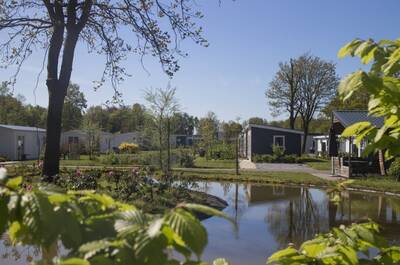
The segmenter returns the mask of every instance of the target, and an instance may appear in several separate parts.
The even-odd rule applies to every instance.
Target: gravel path
[[[328,180],[338,180],[338,178],[331,175],[329,171],[325,171],[314,169],[306,165],[302,164],[275,163],[254,163],[249,160],[240,160],[240,168],[243,169],[261,171],[269,171],[292,172],[301,172],[308,173],[321,178]]]

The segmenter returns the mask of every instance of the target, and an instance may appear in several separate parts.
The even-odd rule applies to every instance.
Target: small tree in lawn
[[[83,126],[83,131],[86,133],[87,141],[86,145],[87,151],[89,155],[89,159],[92,160],[93,156],[96,151],[99,151],[100,139],[100,134],[101,130],[99,126],[95,123],[94,123],[87,119],[85,119]]]
[[[155,124],[157,128],[159,144],[159,155],[160,165],[161,169],[165,170],[169,173],[171,166],[171,148],[170,144],[171,140],[170,138],[171,126],[171,119],[179,110],[179,105],[178,101],[176,97],[176,88],[171,87],[169,83],[165,89],[160,88],[147,90],[145,93],[145,98],[149,105],[151,111],[154,118]],[[164,169],[163,156],[163,151],[166,144],[167,152],[167,164]]]
[[[216,143],[219,124],[219,122],[215,113],[213,112],[208,112],[207,116],[200,119],[199,122],[198,126],[198,131],[201,137],[201,144],[202,146],[205,150],[207,153],[212,147],[212,145]]]
[[[176,55],[186,55],[178,48],[180,40],[188,38],[201,45],[207,46],[207,42],[201,36],[202,29],[195,22],[203,16],[199,12],[193,9],[194,3],[190,0],[175,0],[159,1],[155,0],[137,1],[115,0],[26,0],[22,1],[8,0],[2,0],[0,6],[0,30],[2,37],[0,44],[0,50],[3,65],[17,64],[17,74],[23,62],[35,51],[46,51],[47,57],[47,85],[49,96],[46,145],[43,174],[49,177],[56,175],[59,171],[59,165],[61,122],[64,101],[72,73],[75,50],[79,39],[94,55],[103,54],[106,60],[100,84],[108,77],[118,96],[117,85],[126,77],[126,70],[121,64],[129,54],[137,54],[141,57],[150,54],[158,58],[165,72],[169,75],[173,75],[179,68]]]

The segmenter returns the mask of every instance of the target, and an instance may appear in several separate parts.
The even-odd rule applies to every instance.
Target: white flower
[[[6,168],[2,167],[0,167],[0,183],[4,182],[7,178],[7,172]]]

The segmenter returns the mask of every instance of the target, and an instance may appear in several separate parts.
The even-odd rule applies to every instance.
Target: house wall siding
[[[4,156],[10,160],[18,160],[17,145],[17,136],[23,136],[25,140],[24,145],[24,154],[26,155],[26,159],[30,160],[31,159],[36,159],[39,157],[42,146],[43,147],[45,132],[23,131],[17,130],[13,130],[6,128],[0,128],[0,156]]]
[[[14,160],[14,152],[13,148],[14,142],[13,135],[14,135],[13,131],[5,128],[1,128],[0,126],[0,156],[4,156],[9,159],[12,160]]]
[[[285,136],[285,153],[290,154],[301,155],[301,147],[302,135],[298,133],[293,133],[291,132],[253,127],[251,129],[251,154],[272,154],[273,136]]]

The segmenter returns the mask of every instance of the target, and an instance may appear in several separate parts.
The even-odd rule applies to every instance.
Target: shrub
[[[207,159],[221,160],[234,159],[235,159],[236,155],[235,154],[235,148],[234,144],[218,143],[212,146],[212,147],[208,149],[206,155]]]
[[[298,157],[295,155],[286,155],[282,157],[283,163],[297,163],[298,161]]]
[[[272,145],[272,154],[279,159],[280,157],[284,156],[285,151],[283,147],[276,145]]]
[[[188,168],[193,168],[194,166],[194,157],[191,151],[186,149],[180,148],[179,147],[178,154],[179,164],[181,167]]]
[[[111,165],[115,165],[119,164],[119,160],[117,154],[113,153],[115,152],[111,152],[101,158],[101,162],[104,164]]]
[[[133,143],[124,142],[120,144],[118,148],[122,153],[130,154],[137,153],[139,149],[139,145],[134,143]]]
[[[0,162],[6,162],[7,160],[7,158],[3,156],[0,156]]]
[[[266,155],[255,154],[252,158],[252,161],[258,163],[299,163],[299,157],[298,157],[295,155],[287,155],[279,156],[266,154]]]
[[[388,173],[389,175],[395,178],[399,181],[400,179],[400,157],[398,158],[396,158],[389,168]]]
[[[206,153],[206,151],[202,148],[201,147],[198,151],[199,156],[201,157],[205,157]]]

